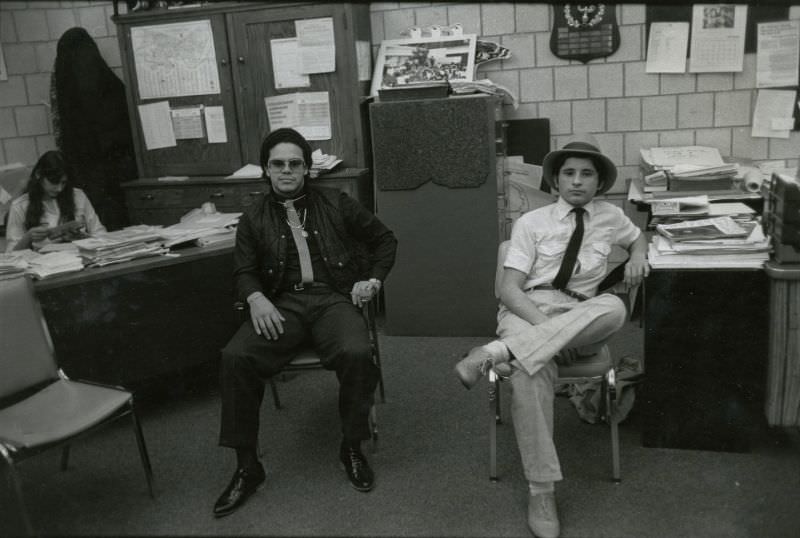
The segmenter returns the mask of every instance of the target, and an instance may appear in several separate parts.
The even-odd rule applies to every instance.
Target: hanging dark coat
[[[74,185],[85,191],[104,225],[110,230],[121,228],[128,224],[123,192],[120,183],[135,178],[137,174],[124,85],[103,59],[95,42],[85,29],[76,27],[66,31],[58,41],[55,66],[51,82],[51,101],[56,142],[72,171]]]

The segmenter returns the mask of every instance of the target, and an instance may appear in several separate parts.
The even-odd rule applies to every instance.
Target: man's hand
[[[284,331],[282,323],[285,319],[272,302],[267,299],[263,294],[259,293],[252,297],[248,297],[248,301],[250,309],[251,320],[256,333],[263,336],[267,339],[276,340]]]
[[[641,256],[632,256],[628,261],[625,267],[624,278],[624,282],[627,288],[629,289],[641,283],[643,279],[649,275],[650,267],[646,259]]]
[[[371,280],[367,281],[360,281],[355,283],[351,291],[351,297],[353,305],[360,307],[370,301],[378,292],[380,288],[380,282],[376,280]]]

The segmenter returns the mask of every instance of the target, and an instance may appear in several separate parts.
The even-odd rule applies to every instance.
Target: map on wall
[[[213,36],[210,20],[195,21],[135,27],[131,27],[131,40],[140,100],[197,95],[220,94],[220,87]]]

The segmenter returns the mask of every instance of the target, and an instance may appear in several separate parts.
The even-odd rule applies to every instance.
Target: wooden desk
[[[729,451],[748,451],[754,435],[765,423],[763,411],[768,352],[769,296],[768,280],[764,270],[654,270],[645,281],[645,382],[639,399],[642,413],[642,441],[644,446]]]
[[[237,323],[232,307],[232,246],[210,246],[181,249],[177,257],[154,257],[52,277],[34,284],[48,323],[60,363],[70,377],[122,385],[134,389],[158,377],[218,359],[220,349],[235,332]]]

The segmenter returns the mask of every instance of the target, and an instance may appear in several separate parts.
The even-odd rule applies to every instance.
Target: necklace
[[[295,225],[290,222],[288,218],[285,219],[288,226],[293,229],[297,229],[301,230],[301,235],[307,238],[309,234],[305,231],[305,227],[307,215],[307,210],[302,208],[302,215],[300,218],[300,225]]]

